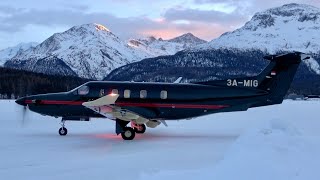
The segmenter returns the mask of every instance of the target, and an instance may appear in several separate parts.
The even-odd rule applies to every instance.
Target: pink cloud
[[[179,36],[183,34],[191,32],[192,33],[196,36],[205,40],[209,41],[213,39],[218,37],[225,32],[233,30],[233,28],[212,23],[213,24],[197,22],[192,22],[189,24],[176,24],[169,22],[163,21],[161,22],[162,26],[155,29],[143,29],[139,32],[141,35],[148,36],[154,36],[158,38],[169,39]]]

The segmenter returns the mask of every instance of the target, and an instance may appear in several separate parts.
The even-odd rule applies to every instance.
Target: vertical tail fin
[[[252,77],[248,77],[232,79],[224,80],[219,80],[203,82],[196,82],[196,84],[199,84],[215,86],[224,86],[248,88],[260,89],[267,93],[265,100],[251,106],[254,107],[266,105],[278,104],[282,103],[284,97],[289,89],[301,61],[311,58],[309,56],[299,52],[295,52],[291,53],[279,55],[272,55],[264,57],[265,59],[270,60],[269,64],[259,75]]]
[[[299,52],[295,52],[281,55],[274,55],[266,56],[265,59],[271,60],[270,64],[255,78],[260,82],[258,88],[262,90],[268,91],[269,93],[267,100],[267,104],[277,104],[282,103],[284,97],[289,89],[301,61],[308,59],[311,57]]]

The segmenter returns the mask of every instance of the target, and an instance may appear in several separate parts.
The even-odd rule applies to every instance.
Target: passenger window
[[[102,97],[105,95],[105,90],[103,89],[101,89],[99,94],[101,98]]]
[[[130,98],[131,91],[129,90],[125,90],[124,93],[124,98]]]
[[[78,89],[78,94],[81,95],[87,95],[89,92],[89,87],[87,86],[83,86]]]
[[[147,96],[147,91],[145,90],[141,90],[140,93],[140,98],[145,99]]]
[[[161,91],[160,94],[160,98],[163,99],[167,99],[167,91]]]
[[[112,94],[119,94],[118,90],[117,89],[113,89],[111,93]]]

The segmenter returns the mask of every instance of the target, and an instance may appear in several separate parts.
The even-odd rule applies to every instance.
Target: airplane
[[[147,127],[154,128],[161,124],[167,125],[166,121],[173,120],[191,119],[197,117],[217,113],[239,111],[245,111],[252,108],[277,104],[281,104],[292,82],[298,67],[302,60],[310,59],[308,55],[298,52],[277,55],[271,55],[263,57],[271,62],[258,76],[231,79],[189,83],[181,83],[181,77],[174,83],[129,82],[95,81],[88,82],[68,92],[34,95],[21,98],[15,101],[20,105],[27,107],[32,111],[44,115],[62,118],[59,133],[63,137],[69,132],[65,126],[65,121],[88,121],[92,118],[107,118],[115,121],[115,131],[118,136],[120,133],[124,140],[134,140],[136,133],[141,134],[145,133]]]

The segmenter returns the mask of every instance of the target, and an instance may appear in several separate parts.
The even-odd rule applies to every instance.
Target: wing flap
[[[104,96],[100,98],[93,101],[84,102],[82,105],[86,107],[94,107],[108,105],[115,104],[115,103],[119,96],[118,94],[109,94],[111,95]]]
[[[112,119],[120,119],[124,121],[133,121],[137,123],[138,124],[143,124],[149,121],[149,120],[137,114],[122,108],[114,105],[119,96],[118,94],[111,94],[106,96],[105,96],[93,101],[84,102],[82,105],[98,113],[107,118]]]

